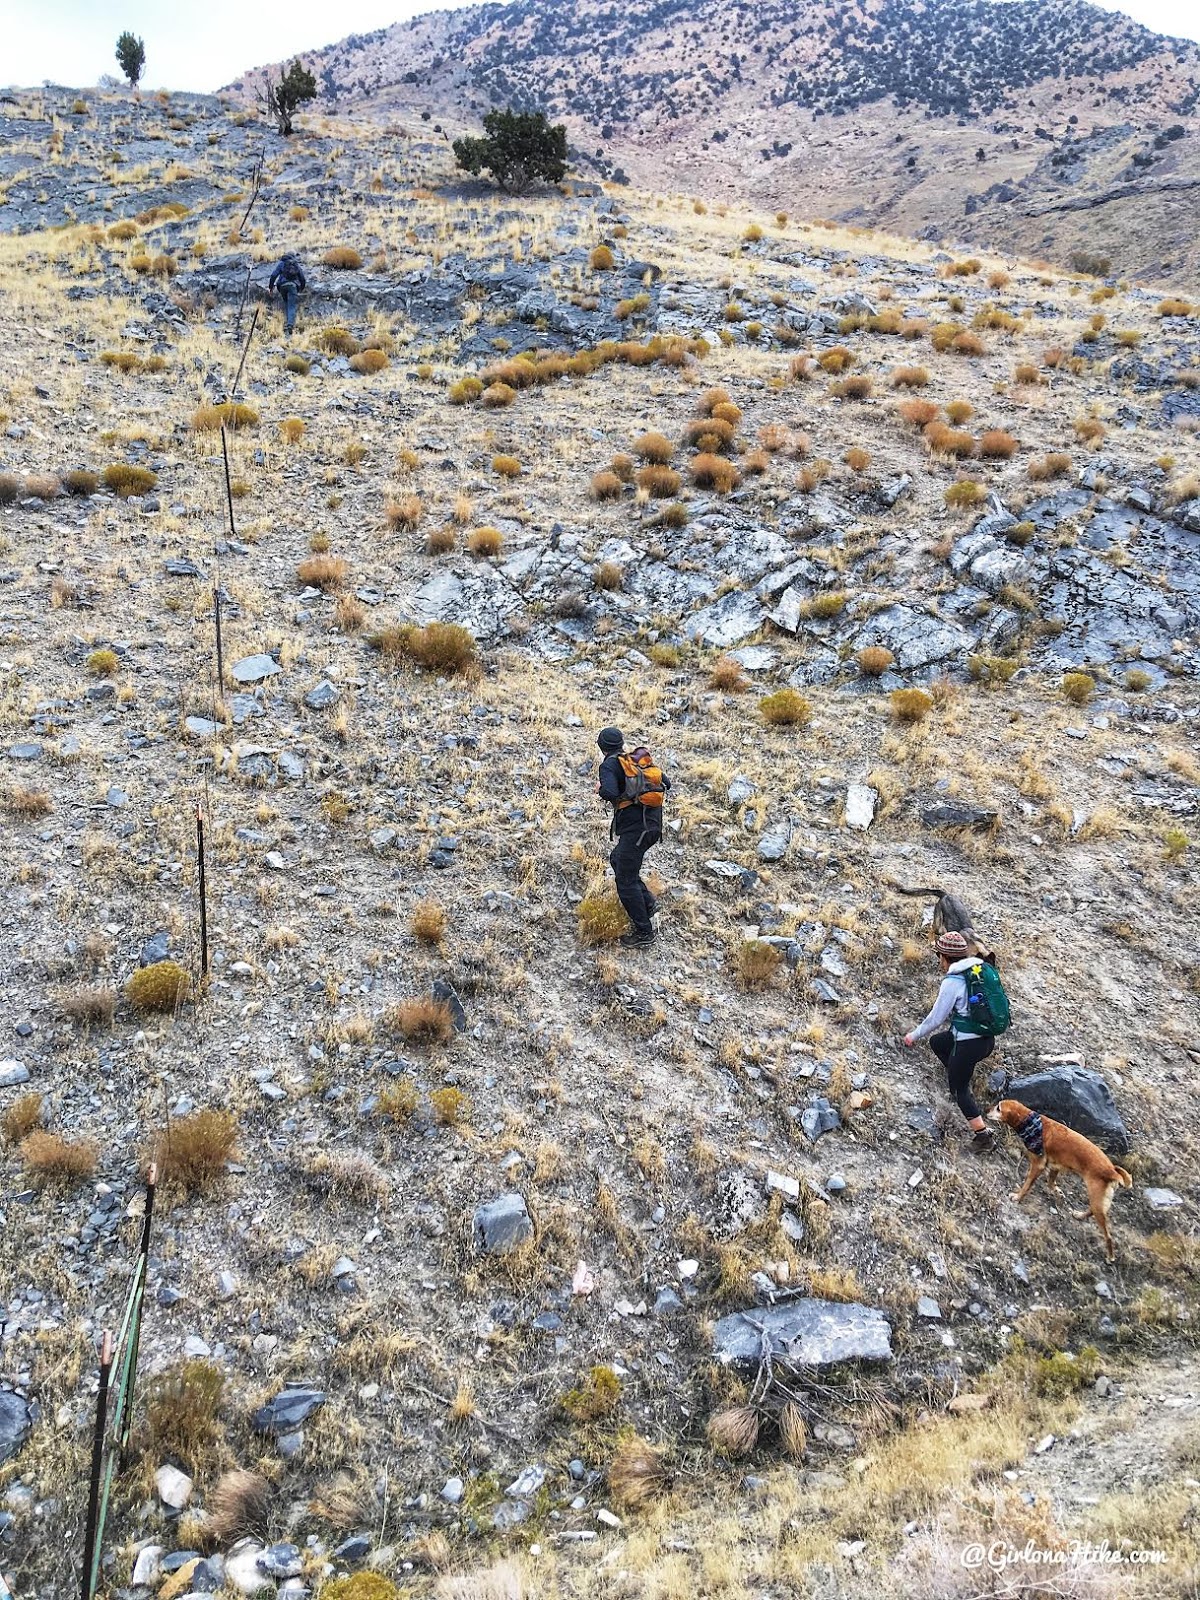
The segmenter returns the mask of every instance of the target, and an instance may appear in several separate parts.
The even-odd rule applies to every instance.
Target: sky
[[[0,83],[34,87],[47,79],[73,87],[91,86],[103,73],[119,74],[114,55],[116,37],[126,29],[143,38],[147,56],[143,87],[198,91],[213,91],[253,66],[336,42],[348,34],[367,32],[431,10],[457,8],[470,0],[340,0],[335,6],[325,0],[77,0],[0,0]],[[1200,41],[1200,6],[1193,0],[1097,0],[1105,9],[1120,10],[1155,30]]]

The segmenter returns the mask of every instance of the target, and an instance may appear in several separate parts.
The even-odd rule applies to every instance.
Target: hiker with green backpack
[[[944,932],[935,943],[943,978],[933,1006],[923,1021],[903,1037],[908,1048],[925,1038],[946,1069],[948,1086],[974,1134],[970,1149],[983,1154],[995,1148],[996,1134],[986,1125],[971,1091],[971,1080],[975,1067],[995,1050],[995,1038],[1009,1027],[1009,1005],[994,962],[972,953],[972,946],[961,932]]]

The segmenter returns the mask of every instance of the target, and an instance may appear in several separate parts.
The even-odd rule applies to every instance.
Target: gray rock
[[[814,1142],[824,1134],[840,1126],[840,1114],[825,1097],[819,1097],[801,1113],[801,1125],[808,1139]]]
[[[325,1392],[303,1385],[294,1385],[286,1388],[253,1414],[251,1421],[255,1431],[280,1436],[292,1432],[316,1409],[325,1403]]]
[[[683,1303],[678,1294],[671,1287],[663,1287],[658,1291],[653,1308],[655,1316],[667,1316],[683,1309]]]
[[[434,1000],[445,1002],[449,1007],[453,1026],[456,1032],[465,1032],[467,1025],[467,1014],[459,996],[453,986],[445,980],[439,979],[431,984],[431,995]]]
[[[860,783],[853,783],[848,786],[845,804],[845,825],[850,828],[862,831],[869,829],[874,819],[875,809],[878,799],[878,791],[867,785]]]
[[[257,1557],[257,1566],[262,1573],[277,1581],[300,1576],[304,1569],[303,1557],[298,1547],[290,1543],[278,1543],[269,1547]]]
[[[135,1559],[131,1576],[131,1583],[136,1587],[149,1587],[156,1583],[161,1571],[161,1559],[164,1553],[164,1546],[156,1544],[146,1544],[138,1553]]]
[[[756,794],[756,787],[751,780],[741,775],[737,775],[729,783],[727,789],[727,798],[732,805],[743,805]]]
[[[1149,1187],[1143,1190],[1143,1197],[1152,1208],[1160,1210],[1172,1209],[1183,1205],[1183,1198],[1170,1188]]]
[[[540,1464],[531,1464],[522,1470],[515,1480],[506,1487],[505,1494],[514,1499],[526,1499],[538,1492],[545,1482],[548,1475],[548,1469]]]
[[[989,827],[996,821],[998,813],[994,810],[958,802],[942,802],[923,808],[920,814],[922,823],[925,827],[967,827],[979,830]]]
[[[1117,1110],[1109,1087],[1098,1073],[1081,1067],[1062,1064],[1011,1081],[1005,1096],[1063,1123],[1097,1144],[1112,1157],[1126,1155],[1132,1147],[1130,1137]]]
[[[278,663],[269,655],[262,653],[246,657],[233,664],[231,670],[234,680],[240,684],[253,684],[272,677],[281,670]]]
[[[790,821],[784,820],[764,831],[758,842],[757,853],[760,859],[770,862],[780,861],[786,854],[792,837],[792,827]]]
[[[442,1499],[452,1504],[457,1504],[462,1501],[465,1491],[465,1485],[461,1478],[451,1477],[444,1485],[440,1493]]]
[[[12,1087],[29,1081],[29,1073],[24,1064],[14,1059],[0,1060],[0,1088]]]
[[[689,638],[696,639],[712,648],[721,649],[738,644],[761,629],[764,615],[762,604],[753,594],[739,590],[734,590],[692,614],[685,623],[684,630]]]
[[[17,761],[30,762],[40,759],[43,754],[43,747],[40,743],[28,742],[16,743],[8,749],[8,754],[10,758]]]
[[[878,498],[886,508],[892,508],[902,496],[906,494],[911,485],[911,479],[908,474],[904,474],[881,485],[877,492]]]
[[[0,1464],[15,1456],[26,1441],[32,1425],[32,1414],[25,1399],[10,1388],[0,1388]]]
[[[337,703],[341,696],[341,689],[328,680],[322,680],[305,695],[304,703],[309,709],[318,710],[323,710]]]
[[[927,1320],[942,1320],[942,1314],[940,1306],[937,1300],[929,1296],[921,1295],[917,1299],[916,1313],[918,1317]]]
[[[473,1234],[477,1248],[488,1254],[502,1254],[512,1251],[533,1237],[533,1227],[523,1195],[511,1189],[493,1201],[480,1206],[475,1213],[473,1221]]]
[[[817,1299],[798,1299],[776,1307],[746,1309],[722,1318],[713,1329],[713,1351],[718,1362],[758,1366],[765,1339],[773,1356],[801,1366],[826,1366],[849,1360],[884,1361],[892,1359],[889,1324],[881,1310],[854,1303],[841,1304]]]
[[[531,1513],[532,1509],[528,1502],[517,1500],[505,1500],[496,1508],[492,1519],[494,1529],[498,1532],[505,1533],[524,1522]]]
[[[202,738],[211,737],[221,731],[221,724],[209,718],[193,715],[185,718],[185,729],[195,737]]]
[[[225,1564],[223,1556],[216,1554],[198,1562],[188,1581],[192,1594],[216,1594],[223,1588],[225,1577]]]
[[[336,1548],[333,1553],[335,1558],[348,1564],[354,1564],[362,1561],[369,1555],[371,1548],[371,1540],[363,1535],[353,1535]]]
[[[173,557],[167,559],[164,564],[164,569],[167,575],[200,579],[204,577],[204,571],[190,558]]]

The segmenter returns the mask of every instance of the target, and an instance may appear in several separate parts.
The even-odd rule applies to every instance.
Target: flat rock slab
[[[998,814],[995,810],[954,802],[945,802],[924,808],[921,812],[921,823],[927,827],[965,827],[981,830],[989,827],[995,823]]]
[[[311,1413],[325,1402],[325,1392],[304,1386],[295,1386],[284,1390],[256,1412],[252,1418],[252,1425],[256,1431],[265,1433],[284,1434],[296,1429]]]
[[[524,1198],[518,1191],[510,1191],[476,1209],[473,1221],[473,1232],[477,1247],[487,1254],[503,1254],[515,1249],[533,1237],[533,1227]]]
[[[232,665],[231,672],[235,681],[242,684],[248,684],[260,682],[276,674],[281,670],[278,663],[269,655],[260,653],[242,659]]]
[[[803,1366],[827,1366],[850,1360],[883,1361],[891,1360],[890,1325],[881,1310],[857,1304],[831,1302],[818,1299],[801,1299],[772,1307],[747,1309],[722,1318],[713,1329],[713,1349],[717,1360],[725,1364],[758,1364],[766,1338],[772,1356]]]
[[[0,1388],[0,1463],[7,1461],[19,1451],[29,1434],[32,1422],[32,1416],[27,1402],[13,1390]]]
[[[873,787],[858,782],[848,785],[845,804],[845,825],[849,828],[862,831],[869,829],[874,819],[878,793]]]
[[[1083,1067],[1060,1065],[1009,1082],[1005,1096],[1058,1121],[1096,1143],[1111,1157],[1126,1155],[1131,1149],[1130,1137],[1118,1112],[1109,1087],[1100,1075]]]

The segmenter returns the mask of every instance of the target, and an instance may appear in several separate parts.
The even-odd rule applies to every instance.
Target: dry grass
[[[53,812],[53,804],[48,792],[17,785],[4,791],[2,803],[4,812],[11,819],[30,821],[43,818]]]
[[[596,588],[605,592],[616,592],[622,589],[624,582],[624,570],[618,562],[612,561],[606,561],[598,564],[593,571],[593,582]]]
[[[0,1134],[7,1145],[19,1145],[41,1124],[44,1113],[44,1098],[39,1092],[29,1092],[20,1096],[0,1113]]]
[[[921,429],[927,428],[939,416],[939,407],[933,402],[927,399],[919,398],[904,402],[898,408],[899,415],[910,424]]]
[[[56,1184],[66,1185],[89,1178],[95,1173],[98,1159],[97,1147],[91,1140],[69,1141],[43,1129],[35,1128],[19,1145],[19,1154],[29,1181],[40,1187]]]
[[[759,1440],[760,1422],[758,1414],[752,1407],[742,1405],[724,1409],[711,1416],[706,1426],[706,1436],[710,1449],[719,1456],[729,1459],[740,1459],[750,1454]]]
[[[335,270],[359,270],[363,265],[363,259],[360,253],[352,247],[344,246],[336,246],[326,250],[322,257],[322,263],[325,267]]]
[[[979,443],[979,455],[985,459],[1010,459],[1019,447],[1017,439],[1011,434],[1003,430],[986,430],[981,436]]]
[[[206,1193],[224,1172],[226,1163],[235,1157],[238,1131],[237,1119],[233,1112],[205,1109],[171,1120],[158,1136],[153,1151],[153,1159],[157,1166],[160,1183],[188,1194]]]
[[[125,499],[146,494],[157,485],[157,476],[151,469],[125,463],[114,463],[105,468],[101,476],[103,484],[121,499]]]
[[[146,1392],[144,1412],[147,1450],[157,1461],[172,1458],[182,1463],[194,1474],[209,1464],[222,1431],[218,1416],[225,1391],[225,1378],[220,1368],[206,1360],[188,1359],[150,1379]]]
[[[326,594],[334,593],[344,587],[351,571],[346,559],[325,554],[320,554],[307,558],[296,566],[296,578],[301,584],[315,588]]]
[[[708,684],[711,689],[726,693],[743,693],[749,688],[749,680],[741,663],[731,656],[721,656],[715,663],[709,676]]]
[[[382,630],[371,638],[371,643],[387,659],[407,662],[427,670],[449,676],[472,674],[478,667],[477,643],[468,630],[456,624],[433,622],[421,628],[408,624]]]
[[[868,646],[858,651],[856,659],[860,671],[864,677],[877,678],[885,674],[894,663],[895,658],[890,650],[882,646]]]
[[[625,1511],[634,1511],[661,1497],[670,1488],[671,1480],[664,1451],[634,1432],[620,1436],[606,1473],[611,1496],[615,1504]]]
[[[432,556],[447,554],[456,548],[457,540],[455,529],[449,525],[444,525],[429,532],[426,538],[426,553]]]
[[[1047,481],[1067,477],[1072,474],[1073,468],[1071,457],[1065,453],[1053,452],[1030,462],[1026,471],[1030,480],[1036,482]]]
[[[611,470],[603,470],[593,475],[590,485],[590,492],[593,498],[601,502],[619,499],[622,495],[624,486],[621,478]]]
[[[578,933],[581,943],[592,946],[613,942],[629,930],[629,920],[615,892],[607,891],[586,897],[577,908]]]
[[[126,997],[134,1011],[140,1014],[176,1013],[190,993],[191,981],[189,974],[178,963],[166,960],[143,967],[131,975],[125,986]]]
[[[419,942],[434,946],[440,945],[446,934],[448,922],[446,910],[437,900],[427,899],[420,902],[414,909],[410,923],[411,932]]]
[[[359,341],[345,328],[337,325],[333,325],[318,331],[313,342],[325,353],[337,356],[352,356],[358,353],[360,349]]]
[[[933,697],[925,691],[917,688],[904,688],[893,691],[889,697],[889,703],[893,718],[901,723],[914,723],[924,720],[932,710],[935,703]]]
[[[492,469],[498,476],[508,479],[513,479],[522,475],[523,468],[519,459],[513,455],[501,453],[493,456],[491,462]]]
[[[710,489],[719,494],[728,494],[740,485],[741,477],[737,467],[731,462],[720,456],[702,452],[693,458],[690,469],[693,481],[698,487]]]
[[[670,499],[677,496],[682,485],[682,480],[678,472],[668,466],[646,465],[636,475],[637,487],[653,499]]]
[[[440,1125],[449,1127],[459,1125],[468,1119],[470,1111],[470,1103],[468,1097],[456,1086],[448,1085],[432,1091],[429,1096],[431,1108],[436,1122]]]
[[[236,1468],[224,1473],[208,1494],[205,1507],[206,1513],[205,1532],[214,1543],[227,1545],[242,1537],[266,1538],[272,1497],[272,1487],[260,1473],[242,1468]]]
[[[674,452],[674,447],[670,440],[660,432],[650,431],[641,435],[632,446],[632,454],[644,462],[661,465],[669,463]]]
[[[60,998],[60,1009],[63,1015],[78,1028],[89,1030],[93,1027],[110,1025],[113,1019],[116,1003],[116,992],[111,987],[100,985],[96,986],[81,986],[67,992]]]
[[[374,375],[388,367],[389,363],[388,355],[378,348],[368,348],[358,352],[349,359],[349,364],[352,370],[360,375]]]
[[[503,537],[499,530],[489,525],[473,530],[467,538],[467,546],[471,554],[479,558],[495,558],[501,554],[503,547]]]
[[[744,940],[738,947],[734,962],[736,978],[740,987],[747,990],[760,990],[772,983],[782,963],[782,957],[777,947],[763,940]]]
[[[772,726],[804,727],[812,718],[812,704],[795,689],[783,688],[761,698],[758,705],[759,712],[764,722]]]
[[[1086,704],[1094,694],[1096,686],[1095,680],[1089,673],[1079,671],[1065,673],[1061,682],[1062,692],[1067,700],[1076,705]]]
[[[228,401],[219,404],[202,406],[193,413],[191,420],[192,430],[199,432],[217,432],[223,426],[231,432],[256,427],[259,421],[259,414],[253,407],[240,402]]]
[[[448,1003],[428,995],[401,1001],[384,1012],[383,1025],[386,1030],[410,1043],[424,1045],[448,1045],[454,1037],[453,1017]]]

